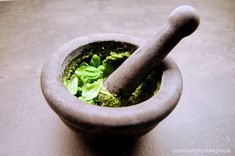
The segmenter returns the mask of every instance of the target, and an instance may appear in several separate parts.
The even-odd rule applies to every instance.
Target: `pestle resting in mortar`
[[[194,32],[198,26],[200,21],[199,15],[196,10],[192,7],[187,5],[183,5],[173,10],[169,16],[168,21],[166,25],[161,32],[158,33],[148,40],[141,46],[124,62],[110,75],[104,83],[104,86],[112,93],[125,97],[130,95],[135,89],[153,70],[167,55],[173,48],[182,38],[187,36]]]

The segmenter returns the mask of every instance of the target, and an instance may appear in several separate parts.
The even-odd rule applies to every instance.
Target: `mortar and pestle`
[[[119,34],[97,34],[80,37],[64,44],[51,55],[43,67],[41,75],[41,89],[46,100],[51,107],[59,116],[63,122],[85,139],[89,141],[96,141],[105,140],[109,141],[120,140],[134,139],[145,134],[151,130],[173,110],[177,104],[180,98],[182,90],[182,80],[180,72],[177,66],[173,60],[166,56],[180,40],[195,31],[199,24],[199,17],[197,12],[193,7],[184,5],[177,8],[170,14],[167,24],[161,31],[145,42],[142,39],[127,35]],[[107,45],[110,44],[119,44],[136,49],[134,53],[127,59],[105,80],[104,85],[107,90],[123,97],[129,96],[138,85],[154,70],[161,65],[162,75],[160,89],[157,94],[146,100],[138,104],[130,106],[114,108],[108,107],[102,107],[85,103],[69,93],[62,82],[62,77],[67,66],[76,59],[78,59],[84,51],[97,44]]]

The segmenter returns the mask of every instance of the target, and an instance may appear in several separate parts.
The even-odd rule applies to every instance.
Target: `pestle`
[[[104,83],[104,87],[112,93],[125,97],[130,95],[136,88],[158,65],[181,39],[191,34],[195,31],[199,24],[200,20],[199,16],[196,10],[192,7],[187,5],[182,5],[184,6],[180,6],[173,10],[169,16],[168,21],[166,25],[161,32],[156,34],[148,40],[141,46],[126,60],[108,77]]]

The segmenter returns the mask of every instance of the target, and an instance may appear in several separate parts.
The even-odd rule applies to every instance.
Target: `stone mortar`
[[[169,57],[165,58],[161,64],[163,67],[163,71],[161,84],[159,92],[155,95],[147,100],[135,105],[124,107],[116,108],[102,107],[86,103],[80,100],[76,97],[68,92],[62,82],[62,76],[66,66],[75,58],[79,56],[84,48],[88,46],[92,43],[111,41],[118,42],[122,42],[134,45],[138,47],[144,43],[144,40],[132,36],[121,34],[94,34],[77,38],[64,44],[49,57],[42,70],[41,75],[41,88],[44,96],[47,102],[53,110],[54,110],[64,123],[85,139],[91,141],[103,141],[128,140],[137,138],[145,134],[151,130],[162,120],[170,114],[177,104],[180,98],[182,90],[182,79],[181,74],[175,62],[171,59]]]

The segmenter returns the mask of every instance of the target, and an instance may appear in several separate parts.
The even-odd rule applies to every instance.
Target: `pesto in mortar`
[[[78,97],[79,99],[91,104],[108,107],[117,107],[128,106],[136,104],[146,100],[152,96],[157,93],[160,87],[162,72],[159,70],[153,71],[135,90],[130,97],[124,98],[114,94],[112,94],[104,88],[103,83],[108,76],[126,59],[136,50],[136,47],[126,43],[118,42],[112,42],[108,43],[104,42],[102,43],[96,43],[92,46],[83,50],[83,55],[78,57],[80,59],[73,60],[71,64],[66,68],[63,77],[63,83],[70,93]]]

